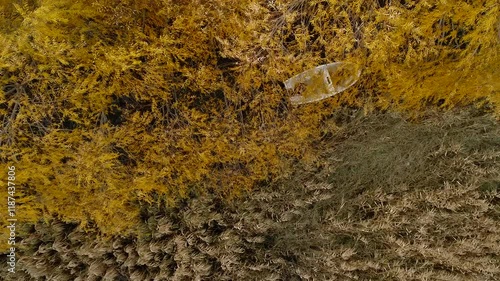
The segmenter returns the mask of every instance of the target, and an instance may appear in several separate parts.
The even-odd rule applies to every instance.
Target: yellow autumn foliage
[[[135,1],[73,0],[4,1],[0,2],[0,40],[2,47],[0,54],[0,117],[2,121],[0,143],[2,167],[15,164],[18,171],[18,218],[26,223],[50,216],[97,226],[105,235],[129,230],[139,218],[140,202],[158,203],[164,197],[170,205],[194,193],[213,192],[229,197],[236,196],[260,183],[287,173],[286,162],[312,159],[310,148],[319,137],[322,121],[338,106],[350,106],[373,110],[403,110],[417,115],[424,108],[435,105],[444,109],[473,104],[500,116],[500,6],[497,0],[465,1],[365,1],[315,0],[269,1],[139,0]],[[319,65],[336,61],[352,62],[362,66],[362,76],[355,86],[333,98],[293,108],[287,99],[293,94],[285,91],[282,82],[296,74]],[[6,174],[3,167],[2,186]]]

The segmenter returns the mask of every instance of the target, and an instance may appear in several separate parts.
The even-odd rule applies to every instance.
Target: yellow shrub
[[[416,113],[426,106],[437,105],[445,109],[475,103],[500,113],[499,5],[496,0],[472,1],[328,1],[306,0],[282,1],[213,1],[189,0],[91,1],[45,0],[24,2],[13,7],[9,1],[0,1],[2,14],[9,20],[2,20],[0,64],[1,101],[0,114],[3,121],[1,133],[1,161],[4,166],[16,162],[23,191],[20,212],[26,222],[35,221],[41,217],[55,215],[67,220],[95,223],[105,233],[115,233],[130,228],[138,217],[138,200],[155,201],[160,193],[171,203],[194,192],[216,192],[229,198],[249,189],[255,184],[286,173],[286,160],[311,159],[310,148],[320,135],[319,128],[334,108],[340,106],[364,107],[366,111],[381,109],[406,110]],[[348,61],[363,65],[362,79],[352,89],[324,101],[292,109],[286,99],[291,95],[282,88],[282,81],[309,68],[334,61]]]

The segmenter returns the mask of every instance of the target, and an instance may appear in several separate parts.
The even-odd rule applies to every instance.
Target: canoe
[[[303,72],[290,78],[284,82],[286,89],[295,91],[295,95],[290,97],[290,102],[294,105],[298,105],[318,101],[335,95],[347,89],[357,82],[361,73],[361,68],[356,64],[345,62],[335,62],[333,63],[321,65]]]

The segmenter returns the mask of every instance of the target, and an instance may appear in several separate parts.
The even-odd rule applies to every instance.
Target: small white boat
[[[346,62],[337,62],[318,66],[312,69],[307,70],[285,81],[285,88],[289,90],[295,90],[298,94],[291,96],[290,100],[293,105],[298,105],[318,101],[335,95],[345,90],[357,82],[361,73],[361,67],[355,64]]]

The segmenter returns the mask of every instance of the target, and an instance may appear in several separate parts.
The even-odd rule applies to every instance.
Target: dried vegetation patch
[[[338,127],[336,133],[326,135],[317,146],[323,152],[306,165],[296,164],[294,175],[254,191],[246,197],[227,202],[210,195],[186,200],[174,209],[166,209],[161,206],[145,206],[142,211],[142,237],[115,237],[102,242],[94,233],[85,233],[76,226],[55,221],[34,225],[22,242],[24,248],[16,280],[498,280],[500,276],[500,232],[499,226],[500,202],[500,127],[492,117],[467,112],[439,114],[433,113],[419,121],[408,121],[395,114],[382,114],[351,118],[353,112],[336,111],[324,125]]]

